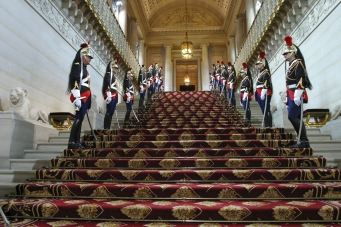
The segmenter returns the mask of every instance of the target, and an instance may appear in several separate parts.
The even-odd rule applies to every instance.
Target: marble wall
[[[313,86],[313,90],[308,90],[309,103],[303,106],[305,109],[314,108],[329,108],[330,112],[341,103],[338,93],[341,85],[341,79],[339,67],[339,62],[341,62],[341,39],[339,38],[341,34],[341,5],[339,0],[330,0],[328,1],[317,1],[290,35],[293,37],[293,43],[298,45],[305,59],[308,74]],[[272,73],[272,81],[275,95],[272,100],[272,105],[276,105],[280,100],[279,91],[285,91],[285,71],[284,58],[281,54],[282,52],[280,49],[269,62]]]
[[[0,1],[0,27],[1,31],[0,36],[0,76],[1,80],[0,87],[0,97],[3,110],[9,109],[9,92],[12,87],[21,87],[27,89],[29,98],[33,106],[48,113],[58,111],[66,111],[73,112],[73,107],[66,92],[68,77],[72,62],[77,51],[76,47],[71,43],[52,26],[47,19],[41,16],[29,3],[31,1],[18,0]],[[92,79],[91,84],[92,91],[97,97],[97,105],[105,107],[101,92],[103,72],[96,67],[90,66],[89,71]],[[83,40],[78,40],[80,45]]]

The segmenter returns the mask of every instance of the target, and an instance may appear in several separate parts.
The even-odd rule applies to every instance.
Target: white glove
[[[150,85],[150,81],[147,81],[147,86],[149,89]]]
[[[143,93],[144,92],[144,88],[143,85],[140,85],[140,93]]]
[[[301,103],[301,97],[304,91],[303,89],[296,89],[294,95],[294,102],[297,106],[301,105],[302,101]]]
[[[240,105],[243,106],[242,102],[240,102]]]
[[[107,105],[108,104],[112,101],[112,97],[107,97],[106,100]]]
[[[286,105],[286,110],[289,111],[289,107],[290,106]]]
[[[130,92],[127,92],[126,94],[127,96],[126,103],[129,103],[131,101],[131,97]]]
[[[243,97],[243,101],[246,101],[247,97],[248,97],[249,93],[245,92],[244,91]]]
[[[225,87],[226,80],[223,80],[223,86]]]
[[[265,100],[265,96],[267,93],[268,89],[262,89],[261,94],[261,99],[264,100]]]
[[[76,111],[80,111],[79,110],[81,107],[81,100],[79,99],[75,99],[77,100],[74,100],[73,104],[74,104]]]

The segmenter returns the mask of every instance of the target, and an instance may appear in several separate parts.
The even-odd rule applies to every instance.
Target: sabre
[[[264,123],[265,117],[267,106],[267,100],[268,96],[266,93],[265,105],[264,112],[263,116],[262,127],[264,127]]]
[[[131,107],[134,115],[137,121],[138,123],[139,121],[139,120],[136,115],[134,110],[133,107],[132,103],[131,102]]]
[[[88,110],[86,113],[88,121],[92,134],[94,137],[96,142],[98,142],[97,138],[95,134],[91,125],[90,120],[88,114]]]
[[[1,207],[0,208],[0,213],[4,222],[6,227],[12,226],[11,225],[3,211]]]
[[[300,122],[299,135],[298,133],[297,143],[300,143],[301,142],[300,139],[302,129],[303,119],[303,100],[304,98],[302,94],[301,99],[301,109]]]

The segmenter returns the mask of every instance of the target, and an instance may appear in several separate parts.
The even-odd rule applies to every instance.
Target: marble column
[[[237,14],[236,25],[236,35],[235,39],[236,45],[236,54],[237,56],[239,52],[242,45],[244,41],[245,35],[244,15],[243,14],[239,14],[238,16]]]
[[[198,86],[197,90],[199,91],[203,91],[204,90],[202,86],[202,77],[203,77],[201,69],[201,60],[199,57],[197,60],[198,76]]]
[[[143,64],[147,66],[147,64],[146,64],[144,55],[145,49],[144,44],[145,46],[144,41],[144,39],[140,39],[139,42],[140,50],[139,48],[138,54],[139,52],[138,60],[140,65],[142,66]]]
[[[254,4],[254,0],[245,0],[246,5],[245,9],[246,7],[246,32],[248,32],[253,22],[255,17],[255,13],[256,9]]]
[[[130,24],[130,35],[129,39],[130,45],[134,54],[135,54],[136,58],[138,58],[137,53],[138,37],[137,30],[137,26],[136,19],[131,19]]]
[[[127,18],[128,20],[127,13],[127,7],[128,1],[126,0],[121,0],[122,4],[122,5],[119,9],[119,11],[118,20],[121,28],[126,37],[127,37]]]
[[[201,82],[202,90],[209,90],[209,66],[208,53],[208,49],[209,43],[207,42],[203,42],[202,44],[201,42],[202,54],[201,72],[202,77],[201,78]]]
[[[233,64],[236,58],[235,43],[235,36],[230,36],[229,41],[229,59]]]
[[[173,91],[172,74],[172,72],[171,51],[173,47],[174,46],[170,43],[166,43],[165,45],[164,43],[165,53],[165,72],[164,76],[165,86],[165,91]]]

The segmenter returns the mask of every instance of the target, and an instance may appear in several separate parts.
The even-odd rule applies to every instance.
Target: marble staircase
[[[34,170],[40,169],[44,166],[49,165],[50,159],[57,157],[62,155],[62,151],[66,148],[69,136],[69,131],[59,131],[59,135],[55,137],[50,137],[48,142],[41,143],[37,144],[37,150],[24,150],[24,159],[10,159],[10,169],[0,169],[0,199],[5,198],[5,195],[14,192],[14,186],[25,181],[30,178],[34,178]],[[323,157],[327,158],[327,165],[330,166],[341,164],[341,140],[332,140],[330,134],[322,133],[321,134],[320,129],[314,128],[308,129],[307,127],[308,136],[315,155],[323,155]],[[250,103],[252,115],[251,117],[252,127],[261,127],[262,123],[262,116],[261,111],[258,105],[254,100]],[[126,108],[125,103],[121,103],[117,106],[119,123],[121,128],[123,127],[125,112]],[[116,129],[117,127],[116,119],[113,117],[111,129]],[[138,97],[135,98],[133,109],[138,110]],[[237,110],[242,113],[244,112],[243,107],[237,103]],[[293,128],[286,128],[285,133],[295,133]],[[84,131],[83,134],[90,134],[90,131]],[[132,112],[130,117],[133,117]]]

